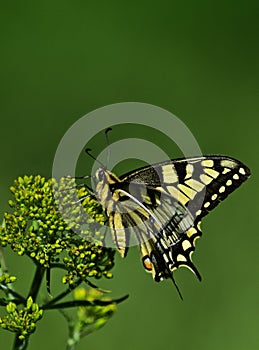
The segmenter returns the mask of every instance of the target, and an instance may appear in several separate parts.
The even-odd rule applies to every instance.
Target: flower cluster
[[[4,223],[0,231],[0,246],[8,245],[19,255],[27,254],[37,265],[47,268],[58,266],[65,270],[63,283],[73,284],[77,278],[84,280],[89,277],[99,278],[103,276],[108,278],[112,277],[110,270],[114,264],[114,251],[101,246],[102,236],[100,229],[106,219],[102,211],[100,204],[90,197],[85,187],[76,188],[74,178],[63,178],[58,182],[52,178],[48,180],[38,175],[20,177],[14,181],[14,185],[10,188],[14,198],[8,202],[13,211],[4,215]]]
[[[17,305],[10,301],[6,307],[7,315],[3,316],[5,317],[0,318],[0,326],[4,329],[17,333],[19,337],[19,339],[23,339],[27,337],[35,331],[36,327],[36,322],[40,320],[43,314],[43,310],[39,309],[38,304],[34,303],[30,296],[27,300],[27,304],[22,308],[18,309]]]
[[[86,290],[83,288],[78,288],[74,293],[74,299],[79,300],[92,301],[96,303],[98,300],[103,301],[111,302],[110,304],[104,305],[83,306],[79,307],[77,312],[78,326],[79,331],[83,334],[85,332],[90,332],[89,326],[91,326],[91,331],[96,330],[104,326],[107,322],[113,315],[116,311],[116,307],[115,303],[112,303],[112,300],[106,297],[103,297],[103,293],[101,291],[94,289]]]
[[[16,276],[12,276],[6,273],[4,273],[0,275],[0,284],[7,285],[16,281],[17,277],[16,279]]]

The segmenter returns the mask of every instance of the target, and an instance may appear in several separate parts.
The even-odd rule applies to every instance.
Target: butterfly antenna
[[[90,153],[91,151],[91,149],[90,148],[86,148],[85,150],[86,154],[92,158],[92,159],[96,161],[100,164],[102,168],[105,168],[104,164],[102,163],[97,159]]]
[[[183,297],[179,288],[177,284],[176,283],[176,282],[173,277],[172,275],[171,278],[171,279],[176,288],[177,291],[181,300],[183,300]]]
[[[105,130],[105,135],[107,147],[107,167],[108,169],[108,165],[110,160],[110,144],[108,134],[111,130],[112,132],[112,128],[110,127]]]

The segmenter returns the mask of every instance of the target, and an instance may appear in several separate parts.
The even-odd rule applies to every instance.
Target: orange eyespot
[[[153,264],[152,264],[150,259],[149,256],[144,256],[146,257],[143,257],[142,261],[145,269],[149,271],[151,271],[153,267]]]

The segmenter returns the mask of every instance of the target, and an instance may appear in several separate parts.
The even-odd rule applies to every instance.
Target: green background
[[[259,344],[258,333],[258,215],[258,190],[259,88],[258,1],[158,1],[59,1],[23,1],[1,2],[0,18],[1,48],[1,104],[1,135],[0,139],[1,161],[1,187],[0,206],[2,211],[9,209],[6,202],[10,196],[8,188],[16,176],[26,174],[41,174],[50,178],[54,154],[60,140],[68,128],[82,116],[96,108],[117,102],[134,101],[150,103],[169,110],[182,119],[194,134],[204,154],[224,154],[238,158],[251,167],[252,177],[246,183],[203,221],[204,236],[198,242],[194,260],[203,277],[202,284],[185,268],[174,273],[185,299],[182,303],[170,281],[155,284],[150,276],[142,269],[137,249],[133,248],[125,261],[118,257],[112,281],[99,281],[99,286],[111,288],[113,297],[130,293],[130,299],[120,305],[116,315],[103,329],[83,340],[78,349],[184,349],[257,349]],[[32,336],[29,349],[64,349],[67,329],[62,316],[51,311],[39,324],[36,334]],[[30,279],[26,258],[20,258],[21,281],[19,287],[25,288]],[[0,349],[11,349],[12,336],[0,329]],[[11,254],[8,261],[11,272],[17,268],[17,261]]]

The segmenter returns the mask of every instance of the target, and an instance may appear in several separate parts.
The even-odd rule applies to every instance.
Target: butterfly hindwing
[[[191,255],[195,248],[195,240],[202,235],[198,228],[191,228],[187,233],[180,238],[178,242],[173,245],[163,246],[158,237],[156,240],[148,241],[144,242],[140,245],[143,265],[148,272],[152,272],[153,277],[155,281],[160,281],[166,278],[171,278],[174,270],[181,266],[187,267],[196,275],[199,280],[201,280],[201,277],[197,269],[193,263],[192,264]]]

